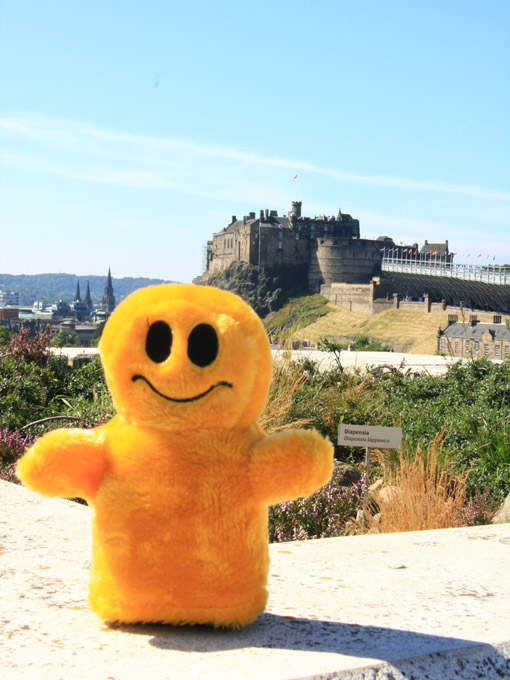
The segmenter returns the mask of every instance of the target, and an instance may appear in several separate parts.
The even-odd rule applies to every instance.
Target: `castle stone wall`
[[[381,271],[381,250],[379,242],[365,239],[332,238],[317,238],[311,252],[308,279],[308,283],[311,290],[319,291],[322,284],[329,284],[335,282],[351,283],[355,284],[362,283],[369,283],[374,276],[379,276]]]
[[[262,225],[260,231],[260,260],[261,266],[272,268],[287,265],[302,265],[308,263],[310,256],[311,242],[306,236],[297,231],[290,229],[281,229]],[[257,261],[253,264],[260,264]]]
[[[380,313],[392,308],[395,306],[395,302],[392,289],[387,287],[387,281],[375,276],[369,284],[353,284],[334,282],[327,284],[323,284],[320,289],[321,294],[331,301],[334,304],[355,312],[370,315]]]
[[[321,294],[334,304],[342,307],[348,310],[364,314],[372,314],[373,302],[373,284],[355,284],[331,283],[329,284],[323,284],[320,289]]]

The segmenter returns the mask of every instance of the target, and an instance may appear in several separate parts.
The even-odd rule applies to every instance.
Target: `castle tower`
[[[297,218],[301,217],[301,213],[302,203],[301,201],[294,201],[292,202],[292,206],[291,215],[293,212]]]
[[[101,306],[105,313],[107,318],[113,311],[116,305],[115,297],[113,291],[111,272],[109,267],[109,269]]]

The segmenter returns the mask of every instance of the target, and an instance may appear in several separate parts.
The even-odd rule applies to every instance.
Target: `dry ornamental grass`
[[[419,449],[412,455],[404,450],[399,452],[397,461],[391,461],[391,456],[382,456],[384,484],[375,494],[367,509],[367,525],[372,533],[385,533],[448,528],[464,525],[463,512],[466,500],[466,485],[467,473],[461,474],[454,472],[452,462],[442,448],[442,433],[439,433],[426,451]]]

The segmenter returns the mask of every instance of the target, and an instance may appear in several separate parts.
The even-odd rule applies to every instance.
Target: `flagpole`
[[[299,176],[297,172],[292,179],[291,181],[293,182],[296,181],[296,202],[298,202],[299,198]]]

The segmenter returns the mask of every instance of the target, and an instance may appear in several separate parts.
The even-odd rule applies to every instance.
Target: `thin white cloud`
[[[177,187],[186,192],[206,196],[215,191],[224,194],[235,173],[242,167],[246,171],[258,167],[265,171],[286,169],[291,173],[304,172],[327,177],[344,182],[465,196],[492,201],[510,201],[510,192],[478,187],[453,184],[432,180],[419,180],[411,178],[364,175],[336,169],[325,168],[296,159],[286,159],[189,141],[119,133],[63,119],[32,116],[0,119],[0,127],[5,141],[15,152],[2,154],[4,162],[19,167],[91,182],[133,187],[156,188]]]

